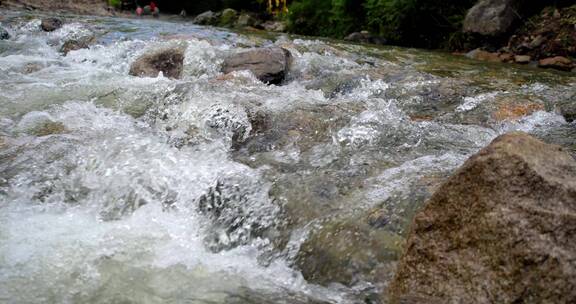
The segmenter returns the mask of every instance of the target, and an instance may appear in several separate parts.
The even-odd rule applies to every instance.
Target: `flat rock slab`
[[[289,51],[285,49],[277,47],[271,47],[269,48],[262,48],[241,52],[227,57],[223,63],[222,72],[227,74],[234,71],[249,70],[260,80],[265,83],[280,85],[285,79],[292,61],[292,57]]]
[[[472,157],[434,194],[414,220],[405,251],[389,291],[391,303],[400,303],[407,298],[431,299],[440,303],[576,303],[576,161],[560,147],[547,144],[524,133],[517,132],[500,136],[488,146]],[[430,303],[425,299],[417,303]]]

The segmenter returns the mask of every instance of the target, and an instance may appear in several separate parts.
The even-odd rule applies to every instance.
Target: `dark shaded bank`
[[[268,13],[264,8],[251,12],[248,4],[214,11],[210,10],[194,16],[193,23],[252,30],[257,29],[276,32],[286,32],[314,36],[332,37],[358,43],[395,45],[400,46],[451,51],[478,60],[497,62],[523,64],[572,72],[576,67],[576,6],[573,1],[550,1],[532,2],[520,0],[474,0],[437,2],[418,0],[370,0],[360,1],[338,0],[300,0],[291,2],[289,11],[285,14]]]

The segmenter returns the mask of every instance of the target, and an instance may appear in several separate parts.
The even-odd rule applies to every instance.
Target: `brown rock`
[[[440,299],[444,303],[576,303],[576,161],[558,146],[546,144],[526,134],[517,132],[500,136],[487,147],[469,159],[432,197],[420,213],[415,217],[405,251],[389,291],[391,302],[396,304],[405,296]]]
[[[525,55],[516,55],[515,57],[514,55],[514,60],[516,63],[523,64],[527,64],[531,62],[531,56]]]
[[[503,53],[499,55],[500,61],[505,62],[510,62],[514,61],[514,56],[512,54],[508,53]]]
[[[531,114],[537,111],[543,111],[544,109],[543,104],[531,102],[527,102],[519,103],[503,103],[499,105],[496,111],[492,115],[495,120],[500,121],[506,121],[504,120],[514,121]]]
[[[288,72],[292,59],[290,52],[285,49],[277,47],[270,48],[263,48],[251,50],[235,54],[225,59],[222,70],[223,73],[229,73],[234,71],[249,70],[259,79],[263,82],[274,84],[280,84],[285,78]]]
[[[47,32],[51,32],[56,30],[62,27],[63,23],[62,20],[61,20],[57,18],[43,18],[41,22],[41,29]]]
[[[561,56],[557,56],[555,57],[543,59],[539,61],[539,67],[545,68],[549,68],[567,71],[569,71],[574,67],[573,62],[569,59]]]
[[[184,50],[179,48],[174,48],[172,49],[167,49],[154,52],[150,54],[145,54],[138,58],[131,66],[129,74],[133,76],[144,77],[157,77],[161,71],[165,77],[180,79],[183,68],[184,56]]]

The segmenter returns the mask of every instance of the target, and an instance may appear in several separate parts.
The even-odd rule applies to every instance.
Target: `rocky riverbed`
[[[546,156],[529,147],[544,145],[534,137],[563,150],[554,165],[571,162],[576,154],[575,114],[576,80],[571,74],[558,71],[485,63],[447,54],[399,48],[367,46],[284,35],[235,31],[160,20],[63,15],[53,16],[3,10],[0,50],[0,293],[0,301],[23,303],[169,303],[387,303],[390,281],[398,297],[406,296],[403,287],[425,283],[404,279],[411,271],[403,261],[396,277],[399,258],[419,260],[405,246],[429,237],[411,234],[422,230],[422,215],[415,230],[410,227],[414,217],[432,196],[427,212],[441,218],[442,198],[437,189],[463,196],[467,187],[448,191],[453,172],[464,176],[473,161],[465,161],[503,134],[520,130],[531,135],[526,149],[505,155],[518,155],[541,173]],[[521,197],[531,184],[513,182],[533,175],[526,175],[499,186]],[[414,297],[462,297],[459,293],[432,294],[422,287]],[[48,32],[41,20],[53,17],[63,21]],[[545,172],[541,189],[555,185],[553,173]],[[487,195],[494,184],[486,182],[477,195]],[[472,226],[461,236],[454,236],[460,240],[475,234]],[[567,185],[563,197],[574,198]],[[537,236],[542,231],[526,230]]]

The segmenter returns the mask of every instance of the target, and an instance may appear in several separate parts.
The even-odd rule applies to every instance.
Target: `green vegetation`
[[[449,0],[439,1],[417,0],[294,0],[290,6],[290,12],[288,16],[290,24],[290,30],[297,33],[328,36],[340,38],[354,31],[366,30],[383,37],[394,44],[410,46],[432,48],[445,46],[451,34],[458,31],[467,10],[474,4],[477,0]]]
[[[120,8],[122,4],[121,1],[122,0],[108,0],[108,5],[116,8]]]
[[[473,36],[464,34],[460,31],[466,12],[479,0],[309,0],[191,0],[185,1],[165,0],[161,2],[162,8],[178,14],[184,8],[191,16],[208,10],[219,11],[225,8],[232,8],[236,10],[256,12],[266,19],[273,16],[287,20],[289,31],[297,34],[343,38],[353,32],[368,31],[373,35],[385,38],[389,44],[412,47],[427,48],[444,48],[456,50],[464,50],[479,44]],[[562,7],[573,5],[573,0],[541,0],[537,1],[519,0],[518,14],[525,23],[528,17],[539,13],[546,6]]]
[[[290,22],[290,30],[295,33],[309,35],[337,37],[340,38],[349,33],[362,26],[364,22],[364,8],[362,1],[352,0],[307,0],[303,1],[293,1],[289,8],[288,18]]]

